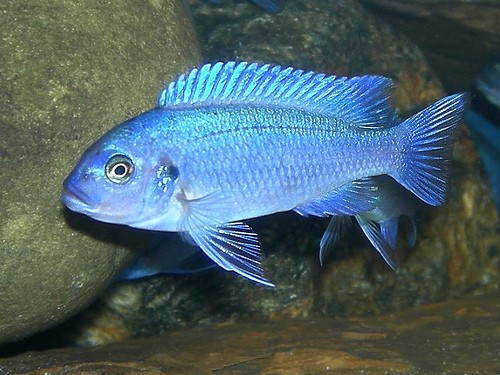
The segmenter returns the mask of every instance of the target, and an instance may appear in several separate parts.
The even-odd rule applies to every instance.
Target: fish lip
[[[60,198],[63,204],[67,207],[73,211],[89,213],[95,210],[97,206],[97,202],[94,201],[90,196],[79,189],[75,187],[66,181],[63,186],[63,190]]]

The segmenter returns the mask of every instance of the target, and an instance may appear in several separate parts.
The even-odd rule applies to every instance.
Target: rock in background
[[[500,6],[497,1],[427,0],[414,1],[402,0],[360,0],[372,11],[409,37],[422,49],[431,66],[438,74],[447,89],[455,91],[470,89],[478,73],[484,66],[500,56]]]
[[[56,324],[85,307],[108,286],[117,271],[130,256],[131,250],[138,251],[144,242],[144,233],[100,224],[65,211],[59,201],[63,180],[87,146],[112,126],[154,105],[156,96],[165,81],[172,79],[178,72],[199,63],[199,48],[192,29],[183,9],[176,1],[140,2],[129,0],[106,2],[91,0],[77,2],[62,0],[42,0],[37,2],[9,1],[0,3],[0,182],[1,188],[0,219],[0,342],[16,340]]]

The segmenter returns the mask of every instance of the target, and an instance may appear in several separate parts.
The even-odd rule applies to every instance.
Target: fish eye
[[[127,182],[131,176],[134,170],[134,166],[130,158],[124,155],[115,155],[110,158],[106,164],[105,169],[106,176],[111,182],[119,184],[123,184]]]

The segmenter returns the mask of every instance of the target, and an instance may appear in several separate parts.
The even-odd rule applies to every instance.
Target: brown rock
[[[449,90],[460,91],[469,89],[473,86],[477,73],[489,62],[500,55],[500,3],[496,1],[470,1],[454,0],[450,1],[428,0],[413,1],[401,0],[363,0],[378,16],[386,20],[420,46],[432,66]]]
[[[477,297],[471,296],[458,300],[423,306],[386,317],[343,319],[312,318],[307,320],[278,319],[258,322],[252,321],[235,324],[222,324],[170,332],[155,338],[125,342],[87,349],[76,348],[27,353],[13,358],[0,360],[0,369],[4,375],[25,374],[139,374],[267,374],[317,374],[324,373],[347,374],[393,374],[470,373],[493,374],[500,372],[497,349],[500,342],[500,297],[498,293]]]

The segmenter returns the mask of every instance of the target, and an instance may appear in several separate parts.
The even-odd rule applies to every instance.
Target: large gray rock
[[[147,234],[103,225],[65,211],[59,202],[61,183],[86,147],[101,134],[115,124],[154,105],[155,97],[164,84],[178,73],[199,62],[199,50],[191,25],[182,8],[176,1],[142,2],[127,0],[104,2],[89,0],[78,2],[59,0],[42,0],[35,2],[11,1],[0,4],[0,164],[0,342],[15,340],[57,323],[87,305],[109,282],[130,255],[130,249],[139,250]]]

